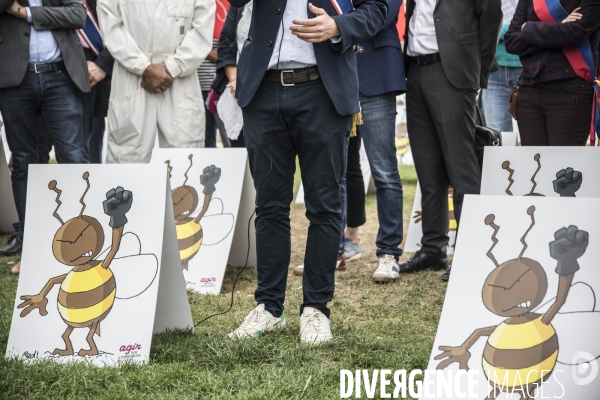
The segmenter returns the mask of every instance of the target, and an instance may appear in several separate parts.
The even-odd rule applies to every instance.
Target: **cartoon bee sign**
[[[596,294],[600,292],[600,269],[596,268],[600,250],[593,244],[600,235],[600,215],[593,199],[556,199],[537,196],[515,197],[508,201],[503,196],[465,196],[464,210],[453,265],[453,274],[449,284],[428,369],[446,376],[469,370],[477,374],[472,391],[478,399],[539,399],[544,398],[589,399],[598,398],[600,383],[598,364],[600,353],[600,307],[596,303]],[[468,390],[466,379],[461,390]],[[453,398],[451,394],[435,398]]]
[[[170,202],[173,208],[173,220],[177,235],[180,260],[187,287],[192,290],[202,293],[219,294],[227,263],[243,267],[248,249],[248,220],[252,214],[254,201],[252,183],[247,175],[247,154],[245,149],[154,149],[151,162],[167,164],[172,189]],[[254,265],[253,260],[249,260],[249,265]]]
[[[482,176],[481,194],[489,195],[568,197],[581,197],[600,198],[600,186],[595,181],[594,177],[600,167],[600,147],[495,147],[490,146],[485,148]]]
[[[3,210],[0,214],[0,232],[7,233],[13,233],[13,223],[18,220],[17,214],[14,202],[10,173],[4,151],[4,144],[2,138],[0,138],[0,210]]]
[[[117,364],[121,361],[147,362],[153,333],[175,328],[188,329],[193,326],[177,253],[175,233],[171,223],[172,209],[166,205],[169,197],[166,167],[142,165],[138,166],[75,165],[38,166],[31,166],[28,187],[26,223],[21,273],[6,356],[26,358],[50,358],[60,362],[87,360],[98,366]],[[156,184],[163,178],[164,185]]]

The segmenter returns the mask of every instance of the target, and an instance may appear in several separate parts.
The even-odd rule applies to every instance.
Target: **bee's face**
[[[98,255],[102,248],[104,240],[104,234],[101,225],[96,219],[85,215],[80,218],[74,218],[66,222],[56,233],[53,242],[53,252],[57,260],[62,263],[71,266],[81,265],[91,261],[94,257]]]
[[[523,258],[519,260],[511,260],[506,262],[495,269],[487,278],[483,288],[482,295],[484,304],[489,310],[498,315],[506,317],[512,317],[525,314],[536,308],[541,302],[546,294],[547,286],[547,277],[541,265],[536,261],[527,258]]]
[[[185,185],[176,188],[172,191],[172,195],[174,211],[174,216],[176,221],[182,220],[188,217],[195,211],[198,204],[198,193],[194,188],[190,186]]]

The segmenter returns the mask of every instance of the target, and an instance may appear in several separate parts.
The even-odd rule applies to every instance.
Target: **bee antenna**
[[[57,211],[62,204],[60,200],[60,196],[62,192],[61,190],[56,187],[57,183],[56,179],[51,181],[49,183],[48,188],[51,190],[55,191],[57,194],[57,196],[55,200],[57,204],[57,206],[53,213],[53,216],[57,219],[58,219],[61,224],[61,225],[65,225],[63,221],[57,212]]]
[[[526,236],[535,224],[534,211],[535,213],[535,206],[530,206],[527,210],[527,214],[531,216],[532,221],[530,226],[521,239],[521,242],[524,246],[518,258],[520,260],[528,247],[527,243],[525,241]]]
[[[193,154],[190,154],[188,157],[188,158],[190,161],[190,165],[186,171],[184,175],[186,179],[185,180],[183,184],[184,187],[186,183],[189,178],[188,178],[187,174],[191,168],[193,164],[192,160],[193,156]]]
[[[514,170],[510,168],[510,162],[508,161],[504,161],[501,167],[509,172],[509,176],[508,179],[510,183],[505,192],[509,195],[513,196],[512,195],[514,194],[510,191],[510,187],[513,185],[514,181],[512,178],[513,174],[514,174]]]
[[[166,160],[165,163],[168,167],[169,177],[170,178],[172,177],[171,173],[173,169],[173,168],[170,164],[170,160]]]
[[[87,184],[87,187],[85,191],[80,200],[81,205],[82,203],[82,208],[80,214],[79,213],[79,218],[81,218],[84,211],[86,207],[86,205],[83,201],[84,198],[88,191],[90,187],[89,178],[89,172],[85,172],[83,175],[83,179],[86,180]]]
[[[494,223],[495,216],[493,214],[489,214],[485,219],[485,224],[491,226],[494,230],[494,232],[491,238],[493,242],[493,244],[486,254],[494,263],[496,267],[500,266],[495,257],[492,253],[493,248],[495,247],[498,242],[498,240],[496,236],[500,228],[499,226]]]
[[[535,178],[537,174],[541,168],[540,155],[538,152],[534,157],[534,160],[538,163],[538,167],[536,171],[533,176],[532,175],[531,181],[533,184],[533,186],[530,192],[530,195],[533,194],[535,189],[537,185]]]

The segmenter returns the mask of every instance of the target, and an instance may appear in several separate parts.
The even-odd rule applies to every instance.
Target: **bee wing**
[[[558,362],[567,365],[580,365],[590,361],[592,357],[596,359],[600,358],[600,342],[597,335],[600,331],[600,311],[583,311],[578,312],[558,313],[553,319],[552,324],[558,337],[559,347]],[[585,356],[581,352],[587,353]]]
[[[201,221],[203,236],[202,246],[211,246],[219,243],[229,236],[233,229],[234,223],[234,218],[231,213],[215,215],[204,216]]]
[[[133,255],[139,255],[141,252],[141,242],[138,236],[132,232],[128,232],[122,235],[120,244],[119,249],[115,257],[120,258]],[[107,248],[96,257],[96,259],[101,260],[105,259],[112,246],[110,246]]]
[[[127,256],[120,258],[115,258],[111,263],[110,268],[114,275],[117,289],[116,294],[116,298],[121,299],[129,299],[140,295],[150,287],[156,278],[158,271],[158,260],[155,254],[139,254],[137,255]]]
[[[596,297],[593,288],[585,282],[577,282],[572,284],[565,303],[560,309],[559,313],[579,312],[583,311],[590,312],[596,310]],[[534,312],[540,314],[545,314],[556,300],[556,297],[554,297],[539,306]]]

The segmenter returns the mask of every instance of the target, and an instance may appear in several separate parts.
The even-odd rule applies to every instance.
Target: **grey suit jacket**
[[[495,59],[495,54],[502,23],[503,15],[501,9],[502,0],[438,0],[434,12],[434,20],[440,56],[445,73],[452,85],[460,89],[483,88],[487,87],[489,73],[498,69]],[[415,9],[415,0],[407,0],[406,7],[405,57],[408,44],[408,33],[410,21]],[[405,67],[407,71],[410,66],[410,61],[405,58]]]
[[[31,7],[32,24],[36,30],[51,30],[59,46],[68,73],[75,84],[81,90],[87,93],[90,89],[89,76],[87,66],[82,46],[75,29],[83,28],[86,18],[86,10],[81,0],[43,0],[43,7]],[[13,4],[14,0],[0,0],[0,61],[0,88],[19,86],[25,75],[29,59],[30,24],[25,20],[14,17],[4,11]],[[24,6],[29,6],[28,0],[18,0]]]

